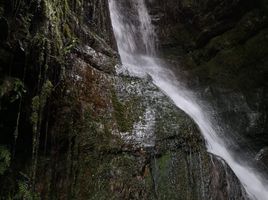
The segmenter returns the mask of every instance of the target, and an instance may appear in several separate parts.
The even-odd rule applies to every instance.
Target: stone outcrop
[[[41,195],[43,199],[65,199],[70,197],[74,199],[202,199],[224,199],[228,198],[241,199],[247,199],[241,186],[237,179],[226,164],[220,159],[208,154],[203,140],[197,127],[185,113],[175,107],[171,101],[152,84],[150,77],[143,79],[132,77],[127,74],[116,74],[105,73],[84,60],[84,50],[83,53],[72,53],[69,65],[73,67],[66,71],[67,78],[63,86],[58,86],[62,89],[54,94],[54,98],[61,96],[60,101],[56,101],[51,107],[54,116],[51,120],[51,134],[52,140],[48,144],[51,153],[46,156],[40,158],[40,166],[38,172],[37,190]],[[120,66],[116,66],[119,72]]]

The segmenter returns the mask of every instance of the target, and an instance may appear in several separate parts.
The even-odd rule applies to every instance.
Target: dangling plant
[[[26,90],[24,86],[24,85],[21,80],[17,79],[16,79],[13,84],[13,90],[15,94],[11,97],[11,102],[13,102],[21,98],[22,98],[23,94],[27,93],[26,92]]]

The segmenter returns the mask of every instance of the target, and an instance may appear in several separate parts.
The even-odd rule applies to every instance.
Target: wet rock
[[[258,154],[256,155],[255,159],[262,162],[267,166],[268,166],[268,147],[264,147],[264,148],[260,150]]]
[[[76,49],[76,52],[82,56],[84,60],[85,60],[90,63],[90,65],[97,69],[106,73],[114,73],[115,71],[115,66],[117,61],[116,58],[110,57],[100,52],[97,52],[96,50],[89,46],[83,46],[85,47],[80,47]]]
[[[193,90],[200,94],[200,98],[209,104],[214,111],[212,115],[226,123],[226,133],[231,133],[237,142],[242,144],[243,147],[250,148],[257,152],[260,146],[267,146],[267,121],[265,116],[267,116],[267,81],[268,74],[266,66],[268,62],[267,58],[268,52],[267,34],[268,16],[266,10],[267,6],[267,2],[261,1],[254,2],[237,0],[232,0],[224,2],[216,0],[208,0],[200,2],[194,1],[178,1],[169,0],[164,3],[160,1],[147,2],[151,9],[150,11],[152,16],[156,16],[157,20],[154,23],[159,36],[159,44],[163,57],[167,59],[169,64],[175,66],[173,69],[179,79],[183,81]],[[213,93],[209,94],[205,91],[208,87],[212,88]]]
[[[47,183],[56,184],[53,191],[53,195],[67,197],[67,192],[71,186],[74,198],[81,199],[90,198],[107,199],[178,199],[185,200],[185,198],[196,199],[224,199],[228,198],[243,199],[240,184],[223,161],[219,162],[206,152],[205,144],[196,126],[190,118],[173,104],[152,82],[151,77],[139,78],[130,76],[126,74],[108,74],[92,66],[79,54],[73,54],[72,61],[73,67],[67,71],[68,77],[65,88],[60,95],[63,102],[52,106],[57,114],[53,119],[54,140],[58,145],[51,147],[53,153],[49,162],[57,163],[58,167],[52,166],[45,169],[54,173],[54,176],[42,172],[48,163],[45,161],[39,169],[42,175],[39,180],[40,184],[45,183],[40,190],[46,198]],[[75,177],[75,184],[68,185],[68,180],[74,180],[65,174],[71,173],[71,177]],[[74,145],[68,152],[68,141],[72,141]],[[73,154],[75,158],[68,161],[69,153]],[[58,185],[58,179],[66,183]],[[60,150],[61,159],[56,156]],[[72,128],[68,125],[72,123]]]

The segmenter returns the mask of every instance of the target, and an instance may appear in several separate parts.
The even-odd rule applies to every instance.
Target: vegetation
[[[11,155],[9,151],[6,147],[2,146],[0,146],[0,176],[1,176],[6,172],[9,167],[11,158]]]

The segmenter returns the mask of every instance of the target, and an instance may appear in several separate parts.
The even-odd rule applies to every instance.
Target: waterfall
[[[156,36],[152,25],[150,16],[147,10],[144,0],[109,0],[110,15],[115,36],[117,43],[120,56],[122,63],[122,70],[126,70],[130,75],[142,77],[150,75],[155,85],[169,97],[173,101],[175,105],[189,115],[195,122],[198,126],[206,142],[207,148],[209,152],[224,159],[236,175],[245,189],[251,199],[264,200],[268,200],[268,185],[266,180],[253,168],[245,162],[237,161],[234,154],[227,146],[227,139],[224,139],[220,131],[216,128],[216,124],[202,106],[198,102],[194,94],[182,85],[172,71],[166,67],[156,58],[155,47],[155,42]]]

